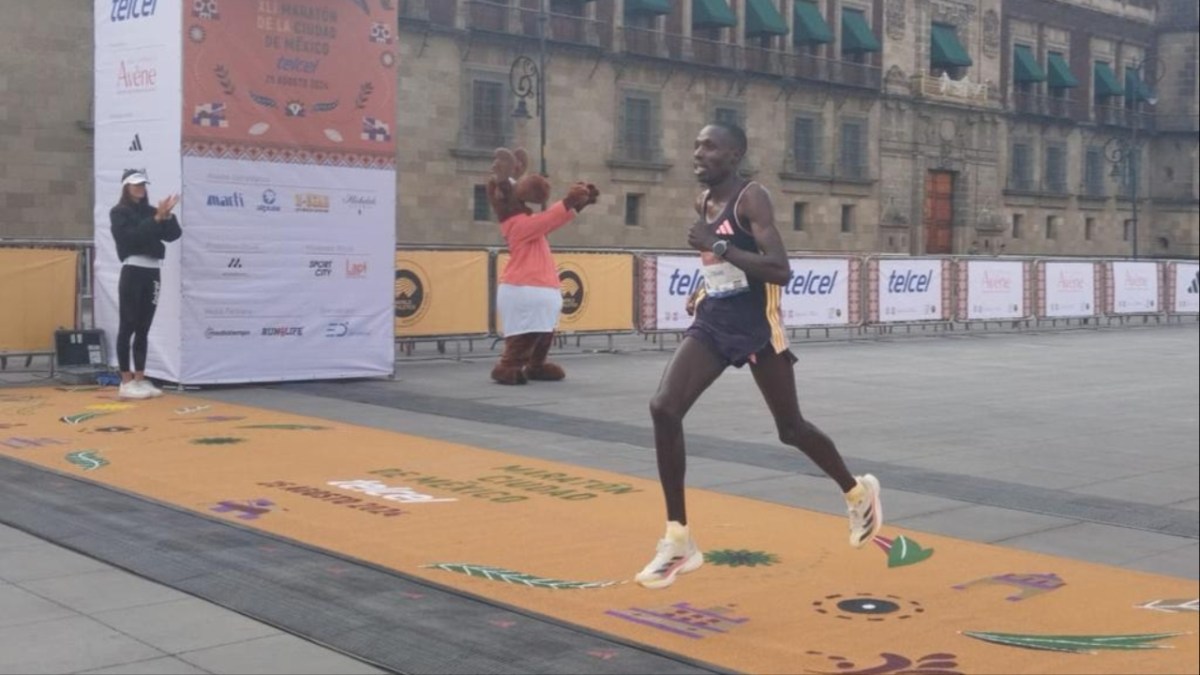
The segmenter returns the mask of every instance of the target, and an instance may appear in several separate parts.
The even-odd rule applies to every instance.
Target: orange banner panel
[[[52,350],[54,343],[54,331],[59,328],[75,328],[77,274],[77,252],[68,250],[0,248],[0,315],[6,318],[0,322],[0,351],[19,351]]]
[[[633,280],[634,260],[632,254],[620,253],[556,253],[554,257],[557,265],[563,300],[563,307],[558,328],[559,332],[581,332],[596,331],[617,332],[633,330]],[[503,253],[497,257],[496,272],[498,280],[507,263],[509,254]]]
[[[489,291],[488,268],[489,254],[486,250],[470,251],[398,251],[395,258],[395,332],[397,338],[447,335],[486,334],[489,329]]]

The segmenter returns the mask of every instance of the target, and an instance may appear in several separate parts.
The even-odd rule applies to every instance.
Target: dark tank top
[[[708,252],[701,254],[706,284],[704,297],[697,307],[695,323],[714,333],[743,338],[744,344],[757,346],[751,353],[770,344],[780,353],[788,348],[780,314],[781,288],[745,274],[740,269]],[[736,214],[737,207],[746,190],[752,183],[745,181],[715,219],[707,220],[709,196],[705,194],[700,216],[718,238],[728,242],[729,246],[757,254],[761,252],[751,230],[741,223]],[[720,272],[713,275],[713,265],[721,266]]]

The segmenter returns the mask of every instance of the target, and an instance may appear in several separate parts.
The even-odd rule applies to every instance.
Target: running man
[[[868,474],[857,478],[848,471],[832,440],[802,416],[798,403],[793,365],[797,358],[790,352],[780,313],[782,287],[792,276],[784,245],[774,222],[773,206],[766,190],[759,183],[743,181],[737,169],[747,149],[746,133],[738,126],[718,123],[705,126],[695,140],[694,173],[706,189],[695,200],[697,219],[688,234],[688,244],[701,252],[704,287],[694,301],[694,320],[668,365],[650,405],[654,428],[658,468],[665,498],[668,524],[653,560],[635,577],[644,588],[664,588],[672,584],[678,574],[697,570],[705,561],[689,532],[685,506],[685,479],[686,459],[682,420],[695,402],[729,365],[740,368],[747,363],[772,415],[781,441],[802,451],[839,485],[848,504],[851,547],[861,547],[877,533],[882,523],[879,480]]]

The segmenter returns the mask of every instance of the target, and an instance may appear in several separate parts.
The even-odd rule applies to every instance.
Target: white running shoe
[[[121,383],[118,390],[118,398],[123,399],[137,400],[150,398],[151,394],[141,387],[137,381],[132,380]]]
[[[703,555],[690,536],[687,527],[671,520],[668,524],[666,536],[658,542],[656,556],[635,577],[636,582],[648,589],[661,589],[670,586],[678,574],[691,572],[701,567],[704,562]]]
[[[871,473],[856,477],[863,490],[863,495],[859,500],[848,504],[848,511],[850,523],[850,534],[849,539],[851,547],[860,548],[868,542],[877,534],[883,523],[883,515],[881,507],[879,482]]]
[[[161,396],[163,395],[163,391],[155,386],[151,381],[144,379],[134,381],[142,391],[147,392],[147,398],[151,398]]]

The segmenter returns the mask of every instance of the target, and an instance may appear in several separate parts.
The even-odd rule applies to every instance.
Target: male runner
[[[861,547],[877,533],[882,523],[879,480],[868,474],[857,478],[850,474],[831,439],[803,417],[798,404],[793,366],[797,358],[790,352],[780,313],[781,287],[792,276],[785,249],[774,223],[773,207],[767,191],[758,183],[743,181],[737,168],[748,147],[744,130],[734,125],[717,123],[704,126],[695,141],[694,172],[706,189],[695,200],[698,217],[688,234],[688,244],[701,252],[705,286],[695,303],[695,319],[667,367],[649,407],[654,426],[658,468],[666,502],[668,524],[653,560],[635,577],[646,588],[665,588],[673,583],[677,575],[698,569],[705,560],[689,533],[685,507],[684,483],[686,463],[682,420],[694,403],[728,366],[741,367],[747,363],[774,419],[781,441],[802,451],[839,485],[848,504],[851,546]]]

